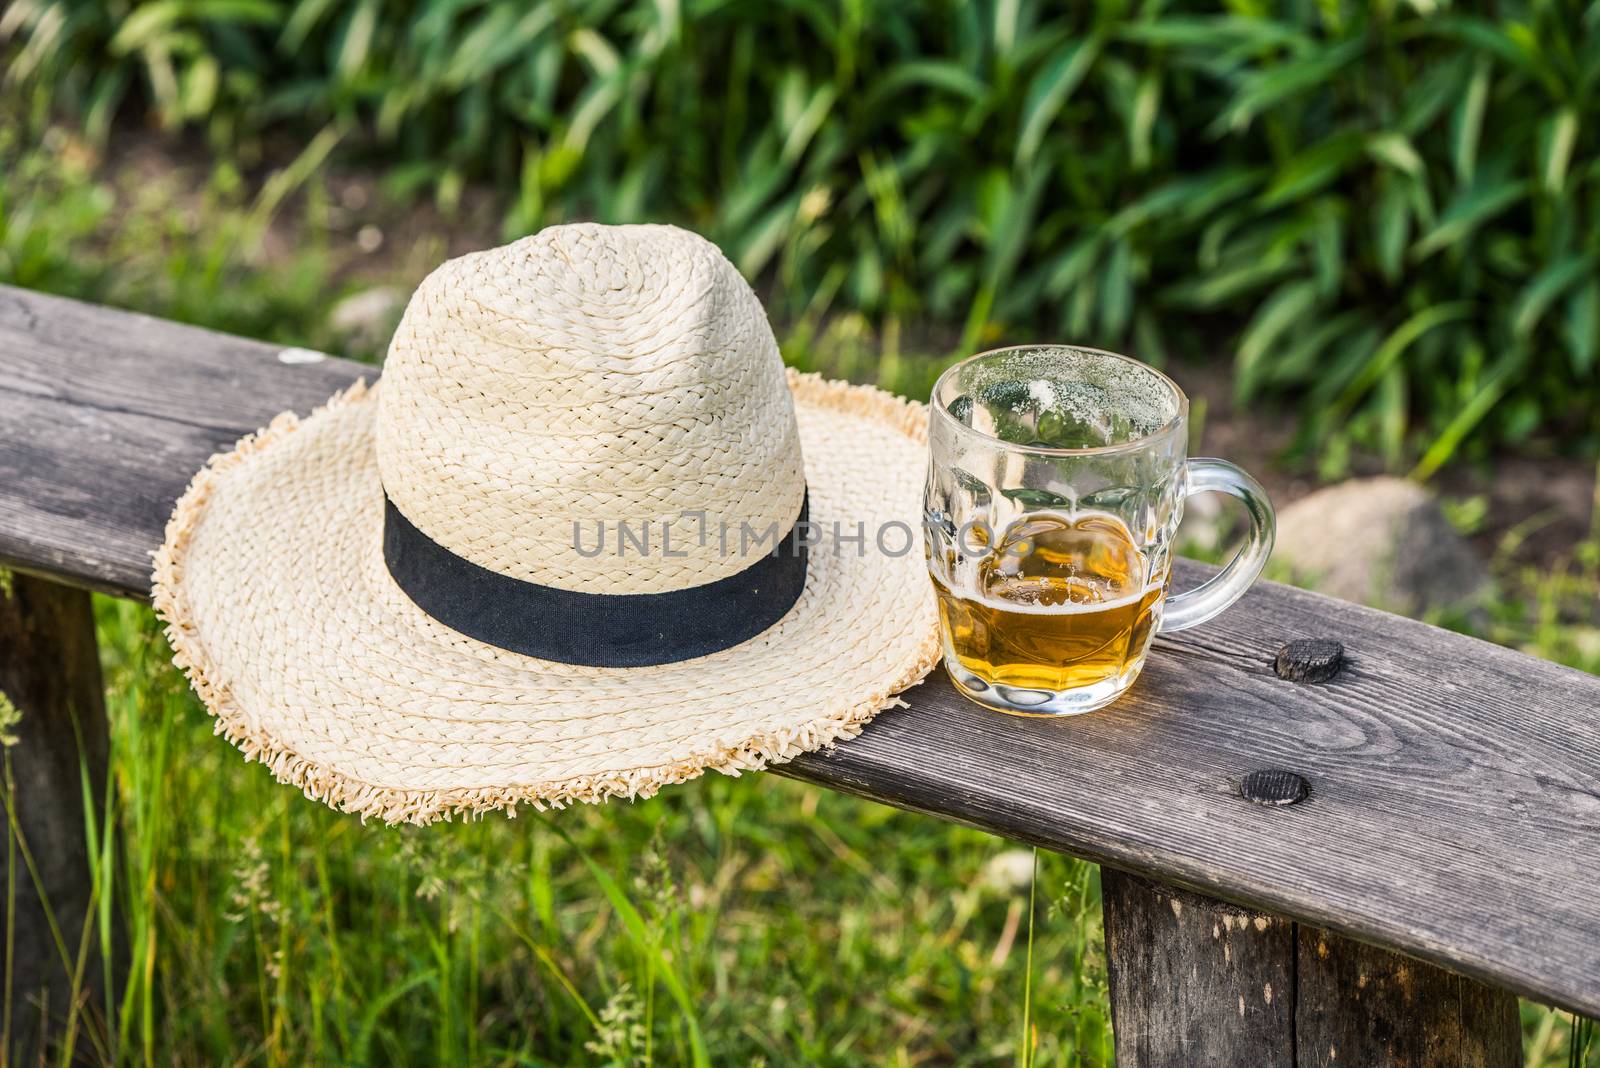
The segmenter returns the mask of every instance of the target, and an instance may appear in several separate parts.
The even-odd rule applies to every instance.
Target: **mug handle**
[[[1216,458],[1194,458],[1187,461],[1185,469],[1185,497],[1210,491],[1227,493],[1243,501],[1250,519],[1250,529],[1242,547],[1222,570],[1194,589],[1168,597],[1158,632],[1169,633],[1184,630],[1211,619],[1238,600],[1259,576],[1272,550],[1275,538],[1275,515],[1264,489],[1253,477],[1232,463]]]

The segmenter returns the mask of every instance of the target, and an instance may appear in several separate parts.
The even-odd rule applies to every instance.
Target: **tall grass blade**
[[[695,1005],[670,956],[663,952],[658,940],[652,937],[642,916],[612,876],[581,848],[568,832],[547,818],[544,823],[562,837],[581,859],[622,922],[635,949],[640,955],[651,960],[654,968],[678,1005],[688,1030],[691,1051],[695,1068],[709,1068],[710,1061],[704,1041]]]

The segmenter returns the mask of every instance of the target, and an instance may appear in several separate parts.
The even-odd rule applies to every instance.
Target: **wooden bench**
[[[1215,622],[1157,644],[1141,683],[1114,707],[1074,721],[1002,720],[960,699],[940,672],[908,694],[912,707],[883,715],[855,741],[779,768],[779,773],[1101,862],[1117,1060],[1128,1065],[1520,1065],[1516,994],[1600,1015],[1600,679],[1416,622],[1266,582]],[[0,605],[0,687],[22,710],[18,814],[69,919],[85,893],[77,736],[84,738],[92,768],[105,757],[103,714],[87,589],[145,599],[151,560],[173,501],[208,456],[288,407],[304,413],[373,367],[0,286],[0,561],[19,571]],[[20,921],[14,1000],[32,996],[60,970],[40,927]],[[1274,662],[1294,639],[1337,639],[1345,663],[1328,681],[1291,681],[1293,665]],[[1179,582],[1194,582],[1201,569],[1184,564]]]

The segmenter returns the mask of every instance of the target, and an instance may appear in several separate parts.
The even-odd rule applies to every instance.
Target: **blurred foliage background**
[[[1456,453],[1546,435],[1573,449],[1600,448],[1600,165],[1593,144],[1600,103],[1600,4],[1555,0],[1453,6],[1428,0],[1189,3],[894,0],[429,0],[12,0],[0,27],[11,46],[5,85],[35,115],[71,113],[98,143],[129,113],[169,131],[192,130],[247,166],[274,132],[291,134],[318,161],[334,149],[382,168],[389,189],[451,206],[474,181],[503,194],[505,237],[567,219],[679,221],[711,236],[767,293],[775,319],[818,322],[839,311],[865,314],[885,351],[948,355],[1011,338],[1082,340],[1162,360],[1170,353],[1232,360],[1238,399],[1281,393],[1304,403],[1301,449],[1317,449],[1334,474],[1352,446],[1427,475]]]
[[[1425,478],[1448,461],[1528,448],[1600,453],[1599,3],[1046,3],[936,0],[8,0],[0,19],[0,281],[100,301],[256,337],[376,356],[330,324],[329,307],[382,281],[408,285],[465,240],[511,238],[566,219],[679,221],[714,238],[763,292],[789,361],[920,395],[953,356],[1005,340],[1074,339],[1173,363],[1218,361],[1240,402],[1299,405],[1298,463],[1337,478],[1358,455]],[[104,996],[117,1020],[86,1020],[78,1050],[86,1060],[147,1064],[1107,1064],[1111,1045],[1094,867],[770,776],[701,779],[647,803],[418,830],[365,826],[305,802],[214,738],[145,607],[98,602],[112,732],[112,775],[95,838],[103,938],[126,932],[131,968]],[[1600,670],[1600,522],[1570,568],[1523,561],[1517,547],[1536,515],[1505,535],[1499,594],[1480,619],[1445,621],[1585,670]],[[1523,1003],[1528,1064],[1600,1064],[1565,1014]],[[381,278],[363,273],[351,251],[385,242]]]

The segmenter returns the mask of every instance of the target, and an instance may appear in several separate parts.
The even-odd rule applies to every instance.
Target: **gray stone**
[[[330,327],[346,345],[357,350],[380,351],[386,346],[405,307],[406,295],[395,287],[379,286],[352,294],[335,303],[329,312],[328,321]]]
[[[1275,560],[1286,565],[1296,582],[1340,598],[1415,616],[1442,609],[1469,609],[1478,602],[1491,585],[1487,568],[1469,544],[1451,527],[1430,492],[1406,479],[1383,477],[1348,481],[1319,491],[1289,505],[1279,515]]]

